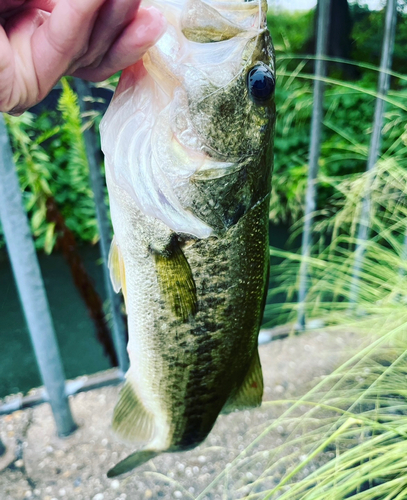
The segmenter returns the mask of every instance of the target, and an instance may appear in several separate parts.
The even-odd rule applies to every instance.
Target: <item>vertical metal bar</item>
[[[311,135],[309,155],[309,166],[305,205],[305,219],[302,237],[302,257],[299,276],[300,281],[299,288],[297,326],[300,330],[305,328],[305,302],[308,289],[308,259],[312,245],[311,230],[313,215],[316,208],[316,197],[317,193],[316,182],[318,172],[321,143],[321,135],[323,115],[324,83],[323,78],[326,74],[326,62],[323,58],[326,56],[328,39],[330,8],[331,0],[318,0],[317,48],[316,49],[315,80],[313,93],[314,97],[311,124]]]
[[[27,217],[23,205],[22,196],[3,115],[0,112],[0,215],[6,243],[19,294],[35,353],[41,376],[45,386],[52,409],[59,436],[65,436],[77,429],[70,410],[68,399],[65,393],[65,378],[53,324]]]
[[[388,92],[390,84],[390,76],[388,72],[391,67],[394,48],[396,22],[397,20],[397,0],[388,0],[386,7],[385,24],[378,85],[378,93],[375,105],[375,109],[373,127],[366,170],[367,174],[366,186],[362,203],[361,214],[358,229],[352,278],[350,290],[349,302],[352,305],[356,303],[359,295],[359,285],[361,269],[363,264],[364,254],[369,231],[369,224],[371,205],[371,189],[375,173],[375,166],[379,157],[381,144],[381,133],[383,125],[385,102],[383,99]]]
[[[90,174],[90,179],[95,201],[97,218],[100,236],[99,240],[101,253],[104,263],[104,276],[105,286],[110,306],[112,317],[113,337],[120,369],[125,374],[129,367],[129,360],[126,345],[126,331],[121,312],[122,302],[120,295],[116,294],[113,290],[107,265],[110,245],[110,224],[105,199],[104,183],[101,171],[102,157],[97,142],[93,128],[88,128],[84,130],[84,139]],[[82,114],[89,111],[90,107],[86,98],[91,96],[91,90],[88,83],[75,77],[75,87],[78,95],[80,108]]]

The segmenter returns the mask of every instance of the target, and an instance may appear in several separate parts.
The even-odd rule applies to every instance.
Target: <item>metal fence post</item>
[[[126,373],[129,367],[129,360],[126,345],[126,332],[124,323],[121,312],[122,302],[120,295],[116,294],[113,290],[107,265],[111,239],[110,232],[111,227],[105,202],[105,194],[104,183],[100,167],[102,162],[101,152],[97,145],[94,128],[86,128],[84,131],[84,138],[85,146],[89,167],[91,184],[94,195],[95,205],[100,237],[99,241],[102,258],[104,262],[104,276],[105,286],[110,305],[110,309],[112,316],[112,321],[113,337],[119,366],[123,373]],[[86,100],[86,98],[91,96],[91,90],[88,83],[75,77],[75,87],[78,95],[80,108],[82,115],[91,109]]]
[[[361,214],[358,229],[352,278],[350,290],[349,301],[351,305],[356,304],[358,297],[360,276],[369,230],[369,224],[371,205],[371,195],[370,191],[373,183],[375,166],[379,157],[381,144],[381,134],[383,123],[385,104],[383,97],[387,94],[390,84],[390,76],[388,72],[391,67],[392,59],[394,48],[396,21],[397,21],[397,0],[388,0],[386,7],[385,24],[378,85],[378,95],[376,100],[373,127],[366,170],[367,176],[365,191],[362,203]]]
[[[70,410],[68,399],[65,393],[65,378],[52,320],[35,249],[27,217],[23,205],[22,196],[3,115],[0,112],[0,216],[7,247],[24,313],[34,349],[41,376],[45,386],[52,409],[59,436],[65,436],[77,429]]]
[[[311,124],[311,137],[309,155],[309,166],[305,205],[304,225],[302,237],[302,257],[299,275],[299,289],[298,304],[297,327],[304,330],[306,321],[305,312],[305,302],[308,289],[308,264],[307,260],[310,255],[311,245],[312,245],[311,230],[313,215],[316,208],[316,198],[317,192],[316,181],[318,173],[318,165],[320,153],[323,112],[324,85],[323,78],[326,74],[326,61],[322,58],[326,57],[327,49],[330,9],[331,0],[318,0],[318,7],[317,42],[316,50],[315,79],[313,93],[314,97]]]

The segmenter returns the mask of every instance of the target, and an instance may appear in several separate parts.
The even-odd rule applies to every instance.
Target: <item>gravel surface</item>
[[[243,498],[249,493],[260,492],[277,484],[281,476],[267,478],[257,486],[253,482],[268,466],[269,449],[281,443],[288,430],[280,426],[255,443],[248,454],[229,465],[282,411],[281,405],[269,403],[276,400],[292,399],[304,394],[320,380],[343,362],[360,347],[361,339],[351,333],[313,331],[259,346],[265,381],[264,405],[259,409],[220,416],[212,432],[203,444],[191,451],[174,454],[163,454],[129,474],[111,480],[106,477],[107,470],[134,450],[116,440],[110,432],[110,421],[120,387],[107,387],[71,397],[71,407],[79,429],[70,437],[62,439],[56,437],[54,424],[49,405],[45,404],[0,418],[0,437],[8,445],[8,456],[0,458],[0,470],[7,461],[11,464],[0,472],[0,500],[40,499],[45,500],[67,499],[71,500],[118,500],[198,498],[203,499],[232,499]],[[204,491],[221,473],[225,473],[208,491]]]

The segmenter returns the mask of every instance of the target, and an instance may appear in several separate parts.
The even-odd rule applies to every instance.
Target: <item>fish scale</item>
[[[265,88],[274,88],[274,61],[270,38],[265,23],[266,4],[261,2],[165,1],[161,4],[169,22],[167,33],[146,55],[143,61],[124,71],[116,93],[101,125],[102,145],[106,158],[106,174],[115,237],[109,262],[114,289],[123,291],[128,315],[130,368],[113,417],[113,429],[122,440],[146,445],[109,470],[110,477],[129,471],[160,453],[190,449],[203,441],[211,430],[219,413],[258,406],[261,402],[263,385],[257,342],[266,296],[269,269],[268,222],[275,112],[273,94],[249,86],[247,74],[259,67],[269,80]],[[212,51],[222,58],[222,70],[215,77],[210,55]],[[191,12],[200,13],[207,18],[191,18]]]

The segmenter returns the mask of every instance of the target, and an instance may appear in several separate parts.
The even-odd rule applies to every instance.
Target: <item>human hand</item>
[[[165,27],[165,20],[160,12],[152,7],[139,9],[140,0],[0,0],[0,111],[18,114],[42,100],[63,75],[72,75],[92,81],[101,81],[118,71],[135,63],[144,53],[161,35]]]

